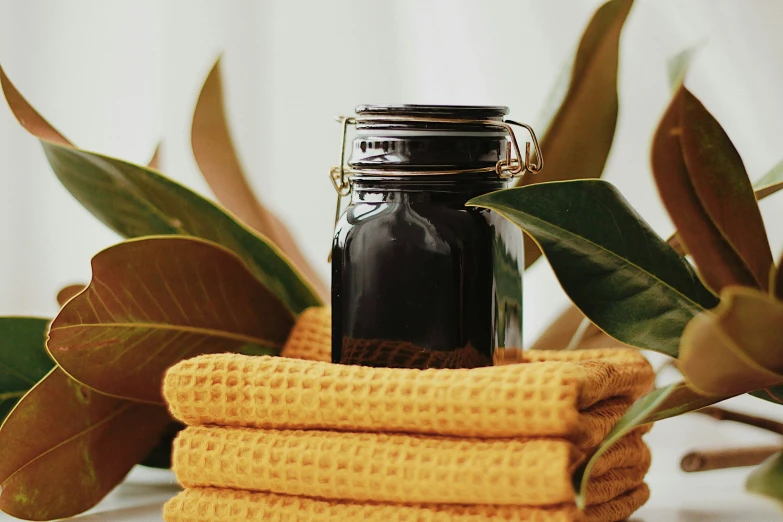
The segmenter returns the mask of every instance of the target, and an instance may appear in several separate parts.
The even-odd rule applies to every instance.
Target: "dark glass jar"
[[[493,211],[464,205],[471,198],[507,187],[508,177],[500,177],[498,165],[509,164],[508,128],[497,125],[509,111],[504,107],[481,107],[400,105],[357,107],[356,132],[348,165],[352,187],[350,203],[336,225],[332,254],[332,360],[337,363],[387,367],[450,368],[487,366],[518,352],[522,342],[522,232]]]

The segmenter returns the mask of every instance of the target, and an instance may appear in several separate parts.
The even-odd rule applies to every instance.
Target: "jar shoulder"
[[[483,239],[490,231],[490,212],[484,209],[454,205],[442,205],[422,203],[398,204],[386,202],[352,204],[342,215],[335,229],[335,239],[341,247],[361,239],[363,243],[370,239],[374,243],[416,243],[425,244],[435,242],[461,245],[468,242]]]

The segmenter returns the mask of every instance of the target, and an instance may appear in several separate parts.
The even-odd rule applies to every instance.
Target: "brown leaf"
[[[94,506],[123,479],[130,469],[150,452],[171,420],[164,407],[133,402],[102,395],[72,380],[60,368],[55,368],[24,397],[10,414],[0,430],[0,509],[15,517],[31,520],[51,520],[74,516]]]
[[[58,293],[56,298],[58,303],[61,307],[69,300],[80,292],[85,289],[85,285],[79,284],[72,284],[74,285],[69,285],[61,289]]]
[[[655,134],[652,150],[652,166],[659,192],[687,250],[693,257],[706,283],[714,290],[719,291],[725,286],[734,284],[766,288],[769,266],[765,270],[763,280],[757,277],[757,271],[764,263],[763,259],[768,255],[771,265],[771,254],[756,202],[742,163],[728,138],[709,113],[685,88],[681,87],[676,93]],[[734,153],[724,152],[720,156],[725,164],[707,160],[699,147],[714,151],[716,144],[731,148]],[[756,238],[751,240],[738,238],[743,233]]]
[[[52,356],[70,376],[103,393],[135,400],[162,403],[161,384],[164,371],[176,362],[202,353],[233,352],[252,354],[276,353],[282,346],[293,324],[293,317],[276,297],[258,281],[235,254],[216,244],[190,237],[162,236],[128,241],[105,250],[94,257],[92,263],[92,279],[86,291],[69,301],[52,323],[47,346]]]
[[[712,311],[698,315],[686,326],[681,342],[679,367],[687,382],[695,389],[703,393],[713,395],[737,395],[750,391],[774,386],[783,383],[783,304],[758,290],[738,286],[726,288],[722,293],[720,305]]]
[[[160,159],[162,147],[162,143],[158,143],[150,160],[147,166],[155,170],[160,170]]]
[[[754,191],[739,153],[721,126],[698,99],[683,87],[684,99],[681,143],[683,155],[694,188],[706,211],[726,239],[748,267],[763,290],[768,289],[770,268],[773,264],[771,249]]]
[[[31,106],[10,81],[1,66],[0,69],[0,86],[1,86],[8,104],[12,112],[21,125],[32,134],[42,139],[66,146],[73,146],[72,143],[51,125]]]
[[[614,138],[618,110],[617,75],[621,29],[633,4],[633,0],[611,0],[597,10],[583,33],[573,66],[570,86],[560,107],[544,135],[541,145],[546,166],[538,175],[522,177],[518,185],[583,178],[597,178],[601,176]],[[540,257],[541,253],[535,242],[525,235],[525,267],[529,266]]]
[[[191,133],[191,144],[196,161],[204,177],[218,200],[239,218],[259,232],[265,235],[283,251],[315,287],[318,294],[323,300],[328,301],[329,293],[326,285],[302,254],[292,236],[283,223],[257,200],[248,182],[232,140],[226,116],[220,70],[220,60],[217,60],[203,86],[194,112]]]
[[[0,66],[0,84],[10,109],[17,120],[27,131],[38,138],[64,146],[75,147],[75,145],[66,138],[37,112],[21,94],[6,75],[4,71]],[[158,144],[148,166],[157,170],[159,166],[159,155],[162,144]]]

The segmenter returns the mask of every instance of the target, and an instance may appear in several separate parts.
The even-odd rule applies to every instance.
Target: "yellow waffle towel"
[[[649,489],[643,484],[606,503],[590,506],[582,513],[573,504],[545,507],[479,505],[437,505],[362,503],[335,501],[305,497],[280,495],[272,493],[257,493],[227,489],[207,488],[187,489],[168,502],[164,508],[164,519],[168,522],[233,522],[256,521],[279,522],[537,522],[601,522],[624,520],[649,499]]]
[[[477,439],[373,433],[350,433],[292,430],[262,430],[208,427],[189,427],[177,438],[172,467],[184,487],[217,487],[336,499],[398,503],[439,503],[542,506],[571,502],[574,494],[570,475],[583,456],[572,444],[560,439]],[[587,495],[588,504],[603,503],[640,484],[650,464],[650,455],[638,432],[616,445],[597,465]]]
[[[175,417],[189,425],[174,443],[174,471],[187,490],[166,505],[166,521],[279,520],[584,520],[574,507],[570,474],[634,401],[652,386],[653,372],[644,358],[635,350],[614,349],[571,352],[525,352],[522,364],[463,370],[409,370],[336,365],[327,362],[330,339],[328,309],[310,309],[298,320],[281,357],[249,357],[231,354],[206,355],[180,363],[167,372],[163,392]],[[642,481],[651,459],[639,432],[632,433],[600,461],[588,491],[587,520],[620,520],[646,501],[648,493]]]

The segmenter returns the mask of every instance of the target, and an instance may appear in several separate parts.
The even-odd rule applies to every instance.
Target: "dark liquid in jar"
[[[465,368],[493,365],[493,359],[503,347],[521,347],[522,242],[521,231],[502,217],[485,209],[465,207],[465,202],[476,196],[504,188],[499,178],[474,177],[445,180],[406,178],[393,181],[357,181],[352,203],[339,222],[333,248],[332,300],[333,306],[333,362],[383,367],[428,368]]]

